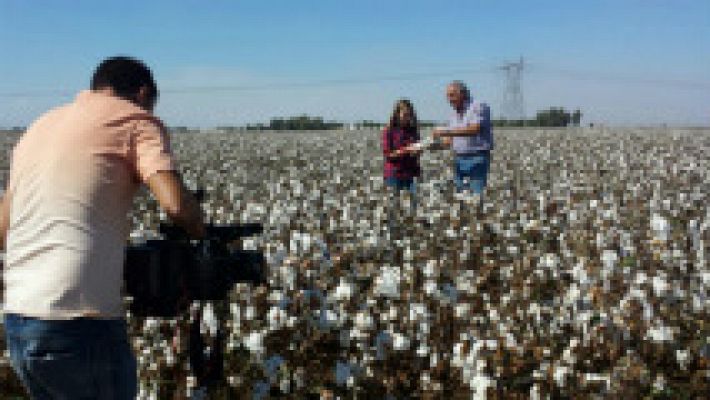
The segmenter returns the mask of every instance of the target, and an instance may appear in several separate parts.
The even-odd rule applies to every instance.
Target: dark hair
[[[123,56],[117,56],[106,59],[99,64],[95,71],[91,80],[91,89],[96,90],[106,88],[112,88],[117,96],[125,99],[132,100],[139,91],[141,87],[147,87],[149,92],[149,97],[152,103],[156,102],[158,95],[157,86],[150,70],[144,63],[134,58]]]
[[[413,106],[410,100],[406,99],[399,99],[395,104],[393,112],[390,118],[390,122],[389,124],[390,128],[395,128],[404,129],[409,131],[418,132],[418,120]],[[409,126],[403,126],[399,114],[402,107],[406,107],[410,110],[412,117]]]

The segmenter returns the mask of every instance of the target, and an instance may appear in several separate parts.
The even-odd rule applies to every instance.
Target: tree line
[[[363,120],[352,123],[347,123],[335,121],[327,121],[317,116],[310,116],[302,115],[284,118],[280,117],[273,118],[267,123],[249,124],[245,126],[217,126],[217,130],[225,132],[259,131],[264,130],[287,131],[316,130],[355,129],[382,129],[386,123],[372,120]],[[555,127],[580,126],[582,114],[579,109],[569,112],[563,108],[553,107],[545,110],[538,111],[534,119],[515,120],[497,119],[492,121],[493,126],[502,127]],[[194,130],[184,126],[173,126],[169,130],[174,133],[187,133]],[[23,133],[26,127],[15,126],[10,128],[0,129],[6,132]],[[433,121],[419,121],[420,128],[431,128],[438,124]]]
[[[248,124],[244,127],[223,126],[216,129],[227,132],[272,130],[279,131],[322,130],[347,129],[382,129],[387,123],[370,120],[363,120],[352,123],[347,123],[335,121],[326,121],[321,117],[316,117],[305,115],[284,118],[273,118],[267,123]],[[582,114],[579,109],[570,112],[560,107],[552,107],[545,110],[538,111],[533,119],[512,120],[498,119],[492,121],[493,126],[500,127],[555,127],[580,126]],[[419,121],[420,128],[431,128],[438,124],[433,121]]]
[[[506,127],[557,127],[580,126],[582,114],[579,109],[569,112],[560,107],[551,107],[549,109],[538,111],[534,119],[513,120],[499,119],[492,121],[493,126]]]

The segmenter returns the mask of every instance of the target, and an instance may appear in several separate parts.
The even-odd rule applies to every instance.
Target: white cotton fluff
[[[349,301],[353,295],[355,290],[354,285],[346,280],[346,279],[341,277],[338,285],[335,290],[334,294],[334,298],[338,301]]]
[[[264,344],[263,340],[265,335],[260,331],[256,331],[249,334],[244,340],[244,344],[247,349],[251,352],[256,353],[264,353]]]
[[[671,327],[663,326],[656,326],[649,329],[646,335],[646,338],[651,340],[657,343],[664,342],[672,342],[674,337],[673,329]]]
[[[286,324],[287,320],[287,316],[286,312],[282,309],[276,306],[272,306],[267,313],[267,319],[270,329],[274,330],[279,328]]]
[[[476,373],[469,381],[469,386],[472,391],[472,399],[477,400],[483,400],[488,398],[487,393],[487,388],[495,386],[495,381],[489,377],[480,373]]]
[[[607,270],[612,270],[617,265],[618,261],[618,255],[615,251],[609,250],[604,250],[601,255],[601,259],[603,267]]]
[[[422,270],[423,275],[427,278],[434,278],[437,274],[438,271],[437,264],[436,260],[428,260],[424,266]]]
[[[405,335],[401,333],[394,333],[392,336],[392,342],[394,350],[399,351],[404,351],[410,349],[411,342],[409,338]]]
[[[251,305],[247,305],[245,309],[244,315],[244,319],[249,321],[250,320],[254,320],[256,317],[256,308]]]
[[[655,240],[665,242],[670,239],[670,235],[671,227],[669,221],[658,213],[653,213],[650,219],[650,225],[654,241]]]
[[[374,291],[376,295],[392,298],[398,298],[400,294],[401,270],[397,267],[388,267],[386,266],[381,269],[380,274],[377,275],[374,280]]]
[[[546,254],[539,258],[539,266],[543,268],[552,269],[556,269],[559,265],[559,258],[556,254],[552,253],[546,253]]]
[[[203,333],[209,333],[211,337],[216,335],[218,327],[218,321],[215,313],[214,308],[211,303],[207,303],[204,308],[202,314],[201,328],[205,328]]]
[[[354,323],[355,327],[361,330],[368,330],[374,328],[374,321],[369,311],[359,311],[355,316]]]
[[[433,296],[437,294],[438,292],[437,285],[436,281],[432,280],[426,280],[424,284],[424,292],[428,295]]]
[[[669,289],[669,285],[667,281],[661,277],[659,276],[654,276],[652,279],[652,285],[655,296],[659,297],[666,293]]]
[[[421,357],[425,357],[429,355],[430,349],[427,345],[426,343],[422,342],[418,347],[416,351],[417,356]]]
[[[565,381],[566,377],[573,371],[568,367],[564,366],[556,366],[553,373],[553,378],[559,387],[564,387],[565,385]]]

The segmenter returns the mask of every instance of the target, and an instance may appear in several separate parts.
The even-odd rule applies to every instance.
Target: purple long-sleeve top
[[[419,134],[417,130],[404,130],[400,128],[385,128],[382,132],[382,147],[385,161],[384,166],[384,178],[409,179],[420,176],[419,155],[409,155],[389,156],[391,152],[410,145],[419,141]]]

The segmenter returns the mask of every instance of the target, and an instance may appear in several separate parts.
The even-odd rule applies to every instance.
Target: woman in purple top
[[[389,124],[384,129],[382,133],[382,145],[384,157],[384,176],[386,185],[392,188],[397,192],[401,190],[409,190],[413,200],[416,193],[415,178],[420,176],[419,156],[422,150],[413,145],[420,141],[417,118],[412,103],[406,99],[401,99],[396,102]]]

